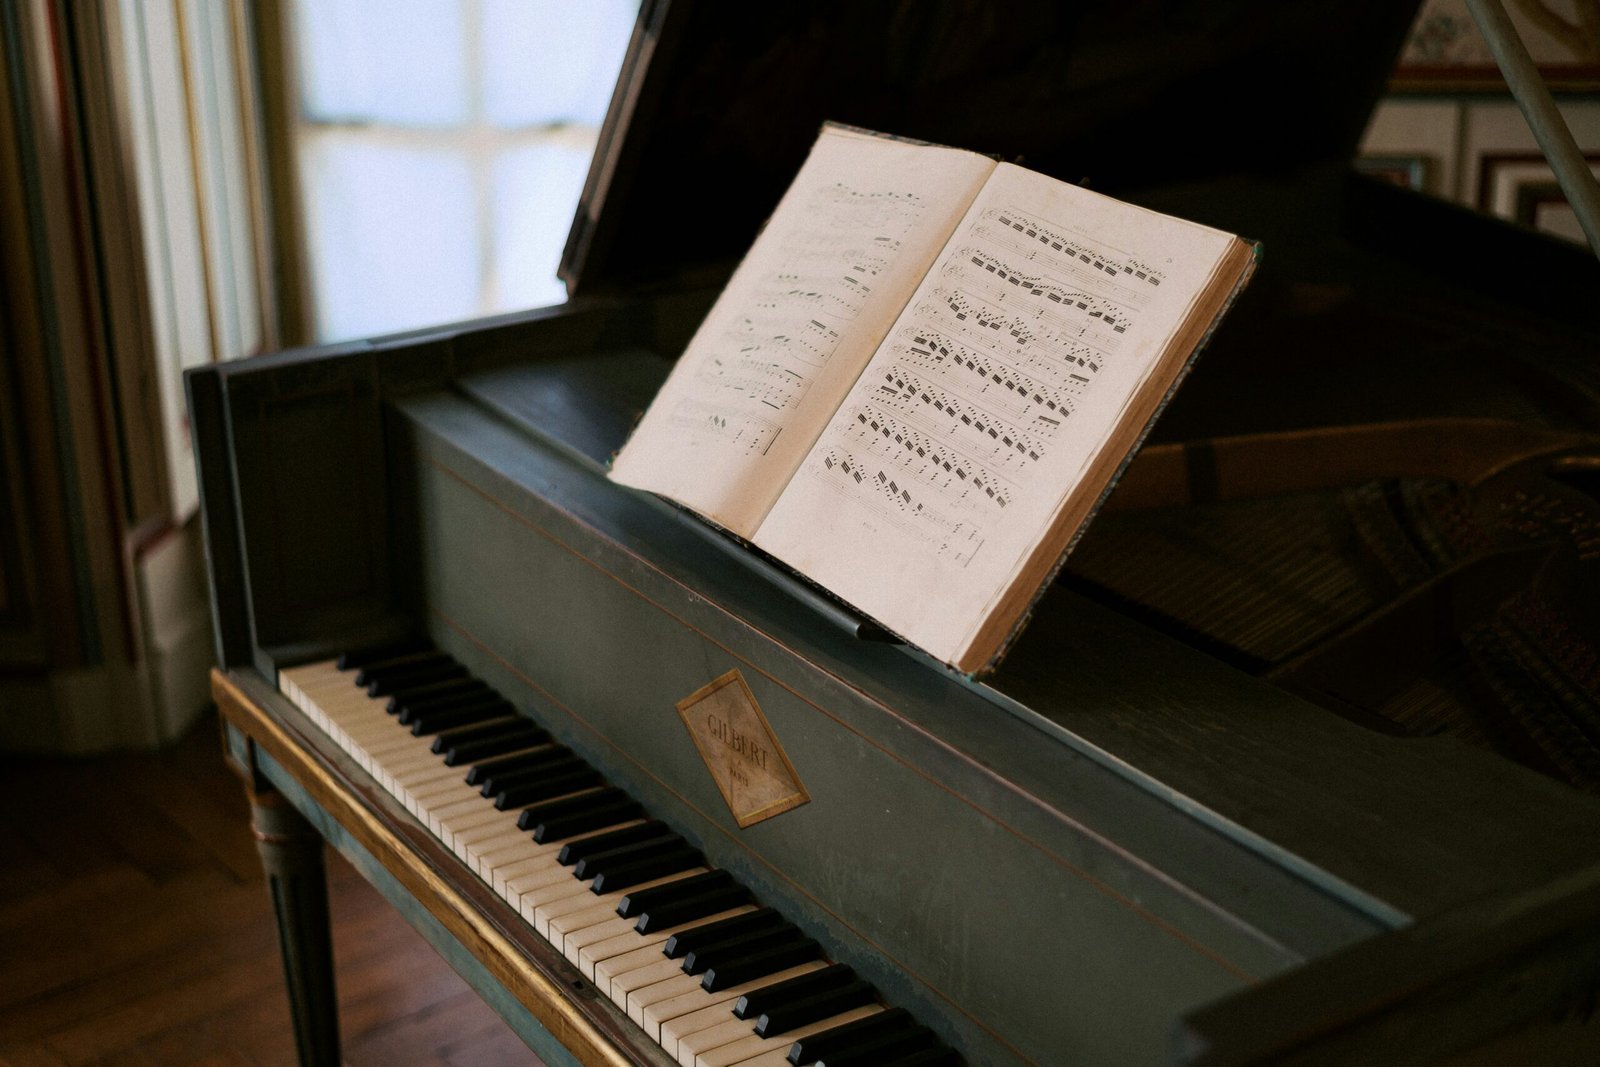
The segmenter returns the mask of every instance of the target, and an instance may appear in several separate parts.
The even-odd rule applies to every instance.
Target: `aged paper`
[[[666,495],[748,538],[755,530],[970,203],[995,163],[974,153],[913,144],[828,126],[757,241],[685,352],[648,414],[612,467],[613,480]]]
[[[1180,329],[1214,268],[1236,241],[1228,234],[1134,208],[1005,164],[997,169],[754,537],[754,542],[942,661],[956,662],[1072,489],[1110,441],[1128,402]]]

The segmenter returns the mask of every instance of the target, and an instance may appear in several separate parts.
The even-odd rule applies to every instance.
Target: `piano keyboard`
[[[825,959],[814,942],[770,908],[762,906],[726,872],[710,867],[695,849],[450,657],[418,643],[359,652],[279,672],[279,689],[330,737],[668,1054],[686,1067],[783,1066],[947,1067],[960,1059],[903,1010],[887,1006],[849,967]]]

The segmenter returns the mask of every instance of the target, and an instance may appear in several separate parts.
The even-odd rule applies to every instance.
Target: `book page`
[[[832,126],[826,127],[802,169],[613,466],[612,480],[669,496],[743,536],[750,536],[851,385],[995,164],[971,152],[908,143]]]
[[[753,541],[903,637],[948,663],[956,661],[1066,497],[1107,444],[1130,397],[1154,367],[1235,239],[1227,234],[1138,208],[1005,164],[994,173]]]

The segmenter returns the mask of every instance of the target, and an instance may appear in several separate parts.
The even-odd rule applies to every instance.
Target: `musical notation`
[[[798,408],[834,355],[850,323],[856,319],[927,208],[925,198],[911,192],[858,189],[837,180],[812,190],[800,215],[806,224],[775,232],[768,269],[745,282],[749,296],[738,315],[717,322],[697,341],[693,369],[701,401],[729,421],[724,424],[696,413],[673,423],[703,443],[738,441],[737,449],[765,453],[775,435],[764,420],[784,417]]]
[[[911,485],[901,485],[897,475],[875,463],[866,463],[847,449],[829,448],[822,452],[816,462],[825,485],[855,500],[860,500],[864,495],[874,503],[872,510],[878,520],[927,545],[938,556],[946,558],[960,566],[968,565],[984,542],[982,532],[974,523],[952,516],[932,497],[926,500],[913,493]]]
[[[810,318],[796,326],[791,317],[762,317],[740,316],[726,327],[720,337],[723,351],[741,359],[782,365],[802,378],[807,376],[802,368],[821,369],[831,358],[841,339],[841,331],[816,318]]]
[[[885,270],[926,208],[922,198],[910,192],[887,190],[860,190],[838,181],[814,191],[807,205],[807,214],[815,227],[793,235],[779,246],[779,266],[759,282],[754,303],[760,309],[799,308],[823,313],[843,321],[854,320],[874,289],[873,280]]]
[[[741,352],[741,358],[730,361],[716,355],[704,361],[696,368],[696,377],[703,383],[719,390],[727,390],[777,411],[782,411],[791,407],[803,393],[805,380],[797,371],[776,361],[754,359]]]
[[[764,311],[801,309],[806,313],[815,313],[846,321],[855,319],[871,289],[854,282],[847,277],[830,278],[813,276],[780,275],[774,277],[776,286],[758,291],[753,302],[755,307]]]
[[[1137,257],[1073,233],[1070,227],[1009,207],[987,208],[948,249],[937,268],[814,453],[812,474],[842,493],[856,488],[856,499],[869,513],[924,541],[942,547],[960,523],[962,545],[982,543],[1052,458],[1074,416],[1092,399],[1096,384],[1137,334],[1141,315],[1166,274]],[[959,565],[971,559],[969,552],[938,547]]]
[[[875,400],[921,422],[925,420],[934,424],[927,428],[936,436],[949,438],[984,464],[1018,468],[1040,459],[1046,447],[1033,433],[953,391],[929,383],[896,364],[887,367],[870,396]]]
[[[1090,319],[1097,319],[1116,333],[1125,333],[1132,317],[1117,303],[1095,293],[1049,281],[1039,274],[1022,273],[993,254],[964,248],[962,252],[969,262],[1024,292],[1084,313]],[[1003,292],[991,286],[981,285],[981,291],[997,299],[1003,299]],[[951,266],[946,273],[955,273]]]
[[[1053,224],[1046,223],[1016,209],[990,209],[983,214],[983,219],[1009,229],[1042,247],[1078,260],[1092,269],[1114,278],[1123,278],[1147,284],[1152,287],[1159,286],[1165,276],[1161,271],[1133,258],[1126,257],[1080,238],[1075,238]],[[985,228],[975,232],[993,233]]]
[[[995,475],[986,472],[986,466],[958,447],[939,444],[907,420],[898,419],[883,408],[868,403],[850,410],[855,418],[846,435],[868,451],[881,457],[918,481],[926,483],[946,495],[949,502],[965,512],[988,502],[1002,508],[1010,504],[1012,488]]]
[[[695,446],[702,446],[709,442],[714,442],[734,452],[748,456],[767,454],[783,428],[779,424],[766,418],[713,404],[686,400],[674,406],[668,418],[669,426],[682,434],[682,439]]]
[[[909,341],[897,341],[894,349],[902,361],[936,375],[946,373],[949,367],[964,372],[967,377],[961,380],[986,404],[997,407],[1004,416],[1020,425],[1026,425],[1032,420],[1048,436],[1073,409],[1078,395],[1090,380],[1082,374],[1068,373],[1064,384],[1054,385],[1029,375],[1010,362],[980,353],[956,342],[935,330],[910,331]]]

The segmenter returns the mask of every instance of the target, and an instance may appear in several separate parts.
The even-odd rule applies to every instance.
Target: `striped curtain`
[[[199,504],[181,380],[185,367],[250,355],[276,345],[280,334],[251,12],[241,0],[19,0],[0,7],[0,355],[0,747],[82,751],[159,742],[181,730],[204,705],[204,672],[210,649],[200,553],[191,520]]]

